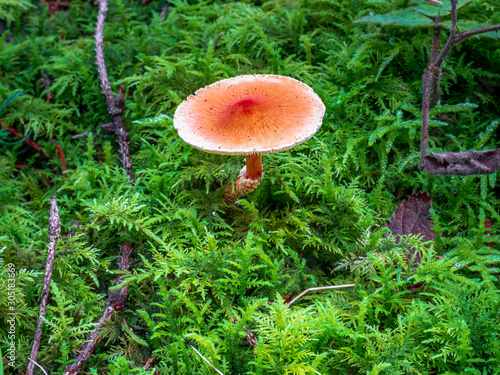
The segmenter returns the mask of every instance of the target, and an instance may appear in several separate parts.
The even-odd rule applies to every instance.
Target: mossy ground
[[[63,226],[57,249],[48,310],[37,363],[56,375],[71,363],[100,315],[115,274],[118,245],[127,240],[134,245],[131,270],[126,279],[130,294],[124,309],[105,325],[100,342],[83,373],[102,374],[152,373],[152,367],[164,374],[214,374],[214,370],[193,351],[191,344],[224,374],[500,374],[499,201],[496,174],[485,176],[433,176],[418,171],[422,74],[429,58],[432,29],[354,23],[359,17],[406,7],[406,1],[283,0],[255,2],[171,1],[167,17],[161,18],[163,0],[142,4],[137,0],[111,1],[104,30],[105,57],[113,89],[125,85],[127,110],[124,119],[128,128],[135,184],[129,184],[119,164],[113,135],[102,132],[100,126],[109,121],[95,65],[94,36],[97,8],[89,2],[75,0],[54,13],[42,2],[0,0],[0,19],[5,31],[0,38],[0,97],[4,100],[17,91],[26,91],[3,111],[1,141],[10,142],[20,140],[5,130],[9,126],[39,143],[49,158],[23,142],[15,145],[0,144],[0,236],[1,262],[0,314],[8,312],[6,265],[13,262],[17,270],[16,309],[16,368],[4,365],[4,374],[24,374],[36,325],[46,256],[49,197],[56,196]],[[236,177],[243,164],[243,157],[206,154],[183,143],[172,126],[172,116],[179,103],[198,89],[223,78],[255,73],[286,75],[302,81],[315,89],[327,107],[322,128],[312,139],[291,151],[264,156],[264,175],[260,187],[231,208],[224,205],[219,188]],[[485,37],[466,40],[451,51],[444,68],[442,101],[431,116],[429,152],[497,149],[500,111],[500,40]],[[436,242],[425,246],[414,235],[397,244],[380,229],[400,202],[413,193],[426,190],[432,198]],[[500,8],[497,2],[480,0],[460,8],[459,16],[488,24],[500,24]],[[283,299],[311,287],[355,283],[355,288],[310,293],[288,308]],[[409,246],[422,253],[418,267],[406,261]],[[253,349],[245,338],[249,329],[256,336],[257,346]],[[57,145],[64,151],[67,169],[63,173]],[[140,369],[154,354],[155,359],[149,371]],[[4,336],[0,344],[4,357],[8,342]],[[491,237],[485,232],[485,221],[491,222]],[[73,135],[86,132],[96,134],[73,139]],[[1,336],[8,332],[2,317]],[[51,86],[41,86],[43,76]]]

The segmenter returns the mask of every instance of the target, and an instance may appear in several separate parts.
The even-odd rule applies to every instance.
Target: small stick
[[[479,29],[457,33],[457,0],[450,0],[452,8],[451,10],[452,20],[450,28],[450,35],[448,40],[438,54],[440,17],[436,18],[434,26],[434,33],[431,58],[429,63],[424,72],[423,79],[423,87],[422,92],[423,96],[422,105],[422,119],[421,142],[421,154],[418,169],[423,170],[427,168],[426,157],[428,138],[429,110],[436,105],[440,95],[440,80],[442,65],[447,55],[453,46],[463,40],[472,36],[487,32],[500,30],[500,25],[490,26]],[[437,77],[432,74],[437,71]]]
[[[38,363],[34,361],[30,358],[28,359],[32,362],[42,370],[45,375],[48,375],[44,368],[38,364]]]
[[[217,46],[217,45],[224,33],[222,32],[220,32],[213,45],[214,50]]]
[[[108,299],[103,313],[93,331],[90,335],[87,342],[84,343],[80,352],[75,362],[70,365],[68,365],[62,375],[75,375],[79,374],[81,368],[91,355],[100,340],[98,336],[106,320],[110,320],[112,318],[115,311],[121,311],[128,296],[128,286],[121,287],[123,288],[108,291]],[[118,269],[121,271],[127,271],[130,267],[130,258],[133,249],[130,243],[124,243],[120,246],[120,250],[118,264]],[[114,285],[120,284],[124,279],[124,275],[120,275],[114,280]]]
[[[61,229],[61,224],[59,216],[59,211],[57,207],[56,198],[52,197],[50,202],[49,217],[49,230],[48,237],[49,235],[48,254],[45,275],[41,298],[39,316],[32,349],[30,357],[31,362],[29,363],[26,371],[26,375],[32,375],[36,361],[42,333],[42,327],[46,314],[46,310],[49,294],[49,290],[53,267],[56,243],[60,235]]]
[[[133,183],[132,165],[129,153],[129,134],[124,126],[122,116],[125,110],[125,102],[124,98],[125,90],[122,84],[119,88],[116,98],[111,89],[110,83],[107,72],[107,68],[105,64],[104,48],[103,41],[103,32],[108,6],[108,0],[99,0],[99,10],[95,32],[96,58],[96,63],[103,95],[105,99],[107,110],[111,118],[111,126],[107,126],[105,130],[112,130],[115,134],[119,149],[119,159],[128,176],[129,181]]]
[[[112,122],[101,126],[103,130],[115,132],[116,140],[119,145],[119,158],[123,168],[129,177],[129,181],[133,183],[134,181],[131,169],[132,164],[129,153],[129,135],[124,126],[122,116],[125,109],[124,93],[125,93],[123,86],[120,86],[117,98],[112,94],[104,58],[103,32],[108,6],[108,0],[98,0],[99,6],[99,10],[95,34],[96,56],[96,62],[102,89],[108,112],[110,114]],[[75,362],[67,366],[62,375],[78,375],[81,368],[92,354],[95,348],[101,339],[98,337],[104,325],[105,321],[111,319],[114,313],[122,310],[129,293],[126,285],[118,289],[108,291],[108,298],[103,312],[98,322],[93,331],[88,338],[88,341],[83,344],[80,352]],[[121,271],[128,271],[130,267],[130,259],[133,249],[131,243],[125,242],[120,245],[120,250],[118,258],[118,269]],[[114,281],[115,286],[123,282],[125,276],[121,273]]]
[[[291,305],[300,298],[304,295],[310,291],[325,290],[341,288],[355,287],[355,284],[348,284],[344,285],[340,285],[321,287],[316,287],[307,289],[301,293],[296,297],[285,305],[285,306],[289,306]]]
[[[92,132],[84,132],[86,133],[82,133],[74,135],[70,138],[75,139],[82,137],[89,136],[91,134],[95,137],[101,136],[96,133]]]
[[[165,19],[169,12],[169,8],[171,4],[167,1],[163,7],[162,8],[160,13],[160,17],[162,20]]]
[[[220,371],[212,364],[198,351],[191,345],[189,346],[206,362],[219,374],[221,375],[225,375]]]

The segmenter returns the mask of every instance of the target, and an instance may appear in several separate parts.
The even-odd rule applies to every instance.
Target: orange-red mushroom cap
[[[174,116],[174,126],[183,140],[192,146],[207,152],[223,154],[260,154],[287,150],[311,138],[320,127],[325,111],[325,106],[317,94],[307,85],[292,78],[274,75],[246,75],[222,80],[197,91],[194,96],[189,96],[177,109]]]

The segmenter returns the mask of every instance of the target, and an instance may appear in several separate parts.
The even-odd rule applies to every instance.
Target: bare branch
[[[95,32],[96,58],[96,62],[101,83],[101,87],[106,97],[112,97],[113,95],[107,73],[107,69],[105,63],[104,49],[103,42],[103,31],[107,12],[108,8],[108,4],[107,0],[104,1],[100,0],[99,3],[99,11],[98,15],[96,28]]]
[[[452,8],[451,11],[452,17],[452,21],[450,29],[450,39],[451,39],[455,36],[456,32],[457,16],[457,0],[451,0],[451,4]]]
[[[56,243],[60,235],[61,229],[61,224],[59,216],[59,212],[57,205],[56,198],[52,197],[50,202],[49,217],[49,230],[48,235],[49,239],[47,260],[46,265],[45,275],[40,304],[40,310],[31,353],[30,357],[30,361],[27,366],[26,375],[32,375],[36,362],[42,334],[42,327],[46,315],[46,311],[50,290],[50,283],[52,274]]]
[[[88,359],[99,342],[100,341],[99,334],[106,321],[111,319],[115,311],[121,311],[128,296],[128,286],[123,287],[115,290],[108,290],[108,299],[103,313],[93,331],[90,335],[87,342],[82,345],[82,348],[75,362],[67,366],[63,374],[64,375],[75,375],[79,374],[81,368]],[[125,243],[120,246],[120,250],[118,264],[119,271],[127,271],[130,267],[130,257],[133,249],[130,243]],[[115,286],[120,284],[124,280],[124,276],[120,275],[115,279],[114,284]]]
[[[424,72],[423,79],[423,92],[422,113],[422,117],[421,142],[421,153],[420,157],[419,170],[423,170],[425,166],[425,158],[427,150],[428,127],[429,121],[428,123],[430,100],[431,90],[431,86],[430,82],[431,78],[430,67],[427,67]]]
[[[100,136],[96,133],[92,132],[86,132],[84,133],[76,134],[71,137],[73,139],[77,139],[77,138],[89,136],[91,134],[95,137],[96,137]]]
[[[451,15],[452,13],[452,22],[450,28],[450,37],[437,58],[433,63],[435,67],[441,67],[441,66],[447,55],[453,46],[463,40],[472,36],[492,31],[500,31],[500,25],[490,26],[479,29],[468,31],[462,32],[456,35],[457,25],[457,0],[451,0],[452,6]]]
[[[492,149],[494,150],[476,151],[472,151],[457,153],[430,153],[430,155],[425,156],[424,162],[425,164],[426,172],[430,174],[451,175],[470,175],[474,174],[478,175],[485,174],[489,174],[493,173],[500,168],[500,149]]]
[[[220,371],[211,363],[198,351],[191,345],[189,346],[207,363],[219,374],[221,375],[225,375]]]
[[[108,112],[111,117],[111,123],[100,126],[104,130],[114,132],[119,146],[119,158],[123,168],[127,173],[129,181],[133,183],[132,166],[129,151],[129,135],[124,126],[122,116],[125,110],[124,87],[120,86],[116,98],[113,94],[111,90],[104,59],[103,36],[103,31],[108,5],[108,0],[98,0],[99,6],[98,20],[95,34],[96,46],[96,63],[98,67],[99,75]],[[75,362],[67,366],[63,374],[66,375],[75,375],[79,374],[81,368],[91,355],[100,340],[99,335],[106,321],[112,318],[114,313],[121,311],[128,296],[128,286],[122,286],[120,288],[108,291],[108,298],[103,312],[94,330],[90,335],[87,342],[82,345],[82,348]],[[119,271],[127,271],[130,267],[130,259],[133,249],[131,244],[127,242],[121,245],[119,254],[118,267]],[[114,280],[114,286],[121,284],[124,279],[123,273]]]
[[[440,84],[442,65],[447,55],[453,46],[464,39],[472,36],[487,32],[500,30],[500,25],[492,26],[470,31],[463,32],[457,34],[457,0],[450,0],[452,7],[451,12],[452,16],[452,20],[449,39],[438,54],[439,42],[440,16],[435,19],[432,51],[430,61],[424,72],[423,78],[422,99],[422,118],[421,141],[421,149],[420,160],[418,168],[421,171],[425,169],[428,173],[435,174],[475,174],[492,173],[492,165],[484,166],[476,160],[472,158],[466,159],[460,158],[459,161],[467,160],[470,165],[465,168],[460,164],[443,166],[439,165],[440,161],[432,156],[426,156],[428,139],[429,111],[438,103],[441,93]],[[496,164],[496,159],[490,163]],[[452,155],[450,153],[442,155]],[[494,170],[499,169],[497,166]]]
[[[464,39],[469,38],[473,36],[488,32],[496,31],[496,32],[500,31],[500,25],[493,25],[495,26],[490,26],[478,29],[467,31],[457,34],[454,38],[454,42],[455,44],[463,40]]]
[[[215,41],[214,42],[213,47],[214,49],[218,46],[217,45],[224,33],[225,32],[220,32]]]
[[[104,57],[103,32],[108,5],[108,0],[99,0],[99,10],[97,24],[95,33],[96,55],[96,63],[98,70],[102,88],[108,112],[112,119],[111,126],[100,126],[105,130],[112,130],[115,134],[119,149],[119,158],[123,168],[126,171],[129,181],[133,182],[132,167],[129,151],[129,135],[124,126],[122,116],[125,110],[125,102],[124,97],[125,91],[123,85],[120,86],[116,98],[111,89]]]
[[[290,306],[291,305],[300,298],[304,295],[310,291],[325,290],[327,290],[341,288],[355,287],[355,284],[346,284],[344,285],[340,285],[330,286],[320,287],[310,288],[305,290],[292,300],[286,304],[286,306]]]
[[[45,375],[48,375],[44,368],[41,366],[36,362],[30,358],[29,357],[29,362],[30,360],[32,364],[33,363],[40,368]]]
[[[161,19],[165,19],[168,15],[169,11],[169,8],[171,4],[167,1],[163,7],[162,8],[160,13],[160,17]]]

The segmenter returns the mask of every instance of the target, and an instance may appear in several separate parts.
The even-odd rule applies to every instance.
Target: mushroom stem
[[[241,169],[239,176],[234,182],[234,191],[233,188],[233,184],[228,184],[223,187],[225,191],[223,198],[227,204],[232,205],[244,195],[248,194],[257,188],[260,183],[263,171],[262,158],[260,154],[246,156],[246,166]]]
[[[247,155],[246,158],[246,172],[245,177],[252,180],[260,180],[263,170],[262,159],[261,154],[255,154],[251,155]]]

